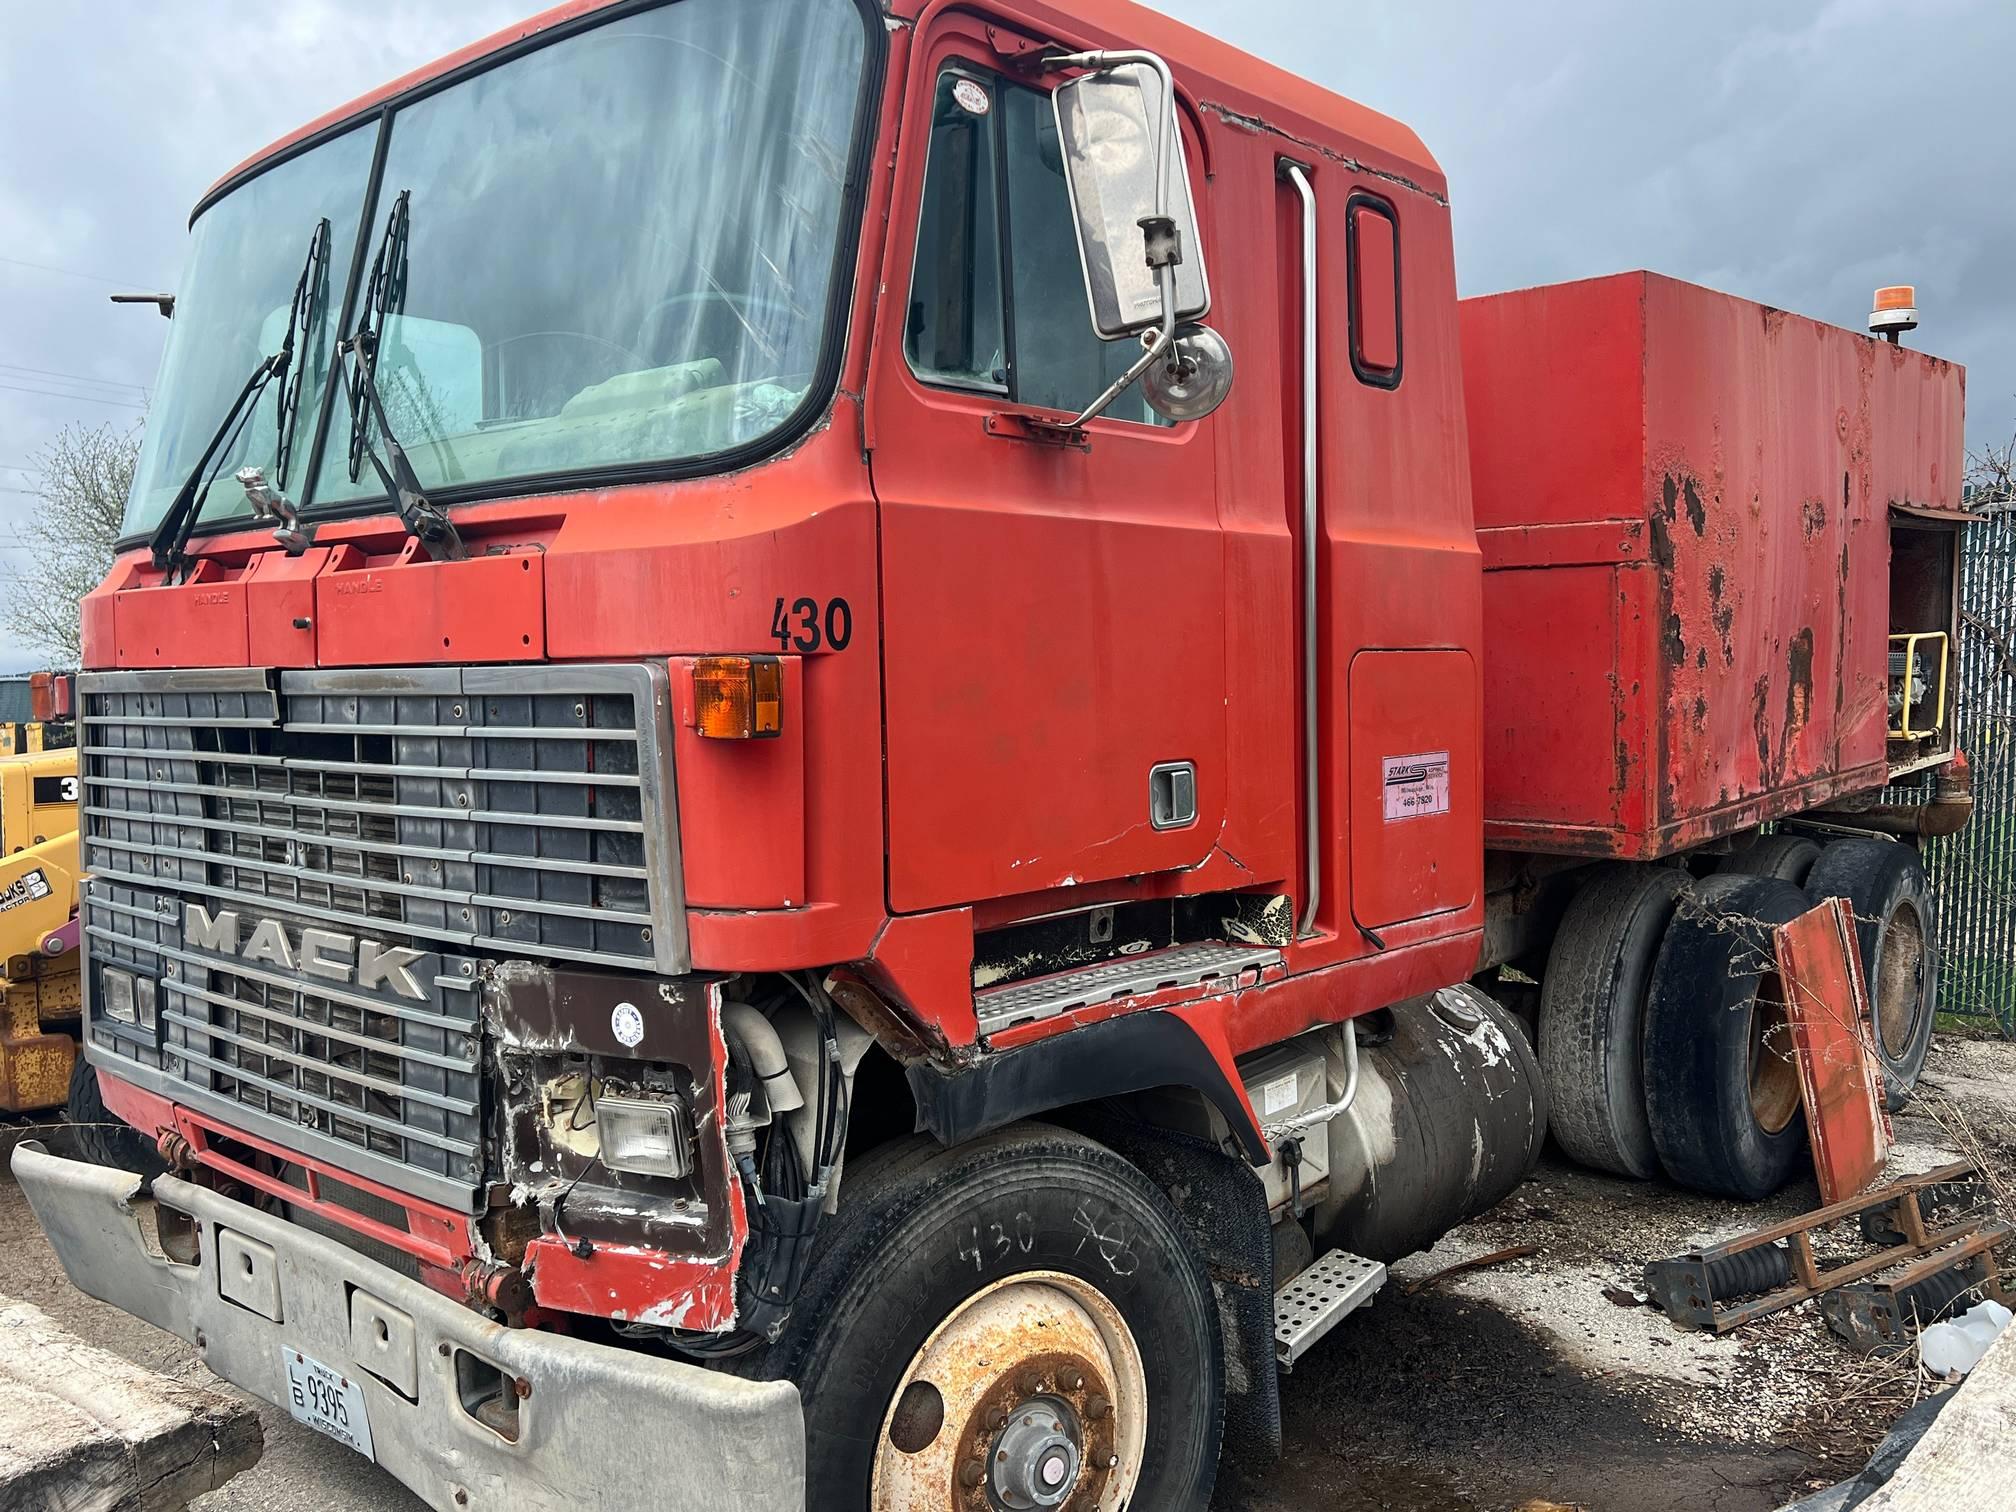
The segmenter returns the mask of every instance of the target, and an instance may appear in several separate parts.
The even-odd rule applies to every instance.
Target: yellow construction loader
[[[69,1096],[77,1050],[81,1004],[78,968],[78,758],[74,748],[0,757],[0,957],[5,963],[5,977],[0,982],[0,1112],[21,1113],[62,1106]]]

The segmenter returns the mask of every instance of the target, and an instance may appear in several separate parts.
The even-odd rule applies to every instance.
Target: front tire
[[[1055,1512],[1204,1511],[1211,1497],[1222,1427],[1224,1363],[1216,1306],[1204,1267],[1168,1200],[1143,1174],[1108,1148],[1062,1129],[1025,1124],[947,1151],[918,1141],[853,1173],[785,1330],[758,1365],[762,1374],[795,1380],[804,1396],[808,1481],[823,1512],[903,1512],[927,1506],[969,1512],[1025,1507]]]

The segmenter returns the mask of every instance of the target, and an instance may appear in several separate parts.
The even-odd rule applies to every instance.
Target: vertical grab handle
[[[1302,511],[1303,711],[1305,897],[1297,935],[1311,935],[1322,895],[1320,776],[1318,765],[1318,540],[1318,490],[1317,204],[1307,173],[1301,164],[1283,159],[1278,172],[1295,188],[1302,206]]]

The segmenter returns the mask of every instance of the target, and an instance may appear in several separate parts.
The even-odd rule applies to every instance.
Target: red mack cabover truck
[[[327,115],[236,168],[200,202],[120,557],[84,607],[84,899],[91,1109],[84,1144],[126,1171],[21,1148],[12,1165],[76,1284],[194,1342],[213,1369],[375,1459],[436,1507],[1201,1510],[1223,1441],[1279,1444],[1279,1374],[1412,1252],[1521,1181],[1546,1133],[1593,1167],[1752,1197],[1784,1182],[1805,1141],[1768,930],[1829,895],[1853,901],[1891,1096],[1915,1080],[1936,1003],[1933,913],[1914,841],[1967,817],[1947,692],[1959,560],[1962,373],[1906,348],[1642,272],[1458,303],[1446,180],[1409,129],[1122,0],[683,0],[559,7]]]

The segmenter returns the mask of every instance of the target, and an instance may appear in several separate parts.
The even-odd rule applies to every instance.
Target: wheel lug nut
[[[1023,1372],[1017,1384],[1025,1395],[1035,1395],[1041,1390],[1043,1382],[1039,1374],[1032,1370]]]
[[[986,1420],[989,1430],[997,1431],[1006,1426],[1008,1419],[1008,1415],[1005,1409],[997,1406],[989,1411]]]
[[[1101,1395],[1095,1395],[1088,1399],[1085,1408],[1086,1415],[1089,1419],[1098,1420],[1105,1418],[1111,1412],[1111,1403]]]
[[[984,1477],[983,1467],[977,1462],[968,1461],[961,1467],[959,1478],[962,1485],[968,1489],[979,1487]]]
[[[1075,1369],[1067,1369],[1061,1377],[1061,1384],[1066,1391],[1074,1392],[1084,1388],[1084,1378],[1082,1373]]]

